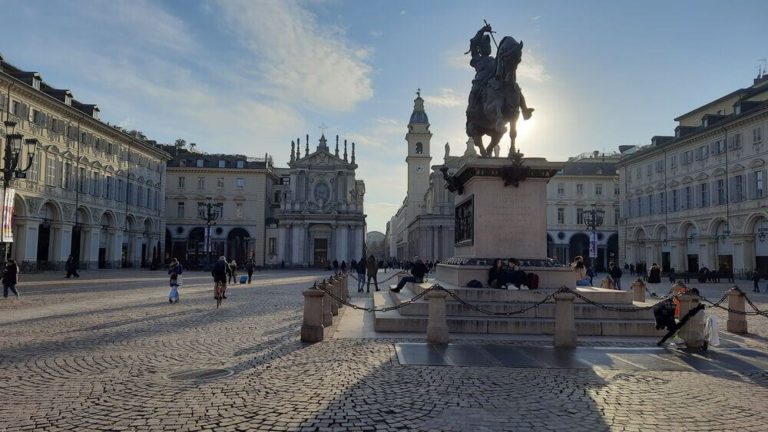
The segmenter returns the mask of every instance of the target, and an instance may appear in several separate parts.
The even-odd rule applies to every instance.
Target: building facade
[[[335,144],[335,148],[332,153],[323,134],[314,152],[310,153],[308,135],[305,139],[304,155],[302,157],[300,139],[292,143],[290,161],[287,168],[275,168],[273,172],[277,180],[271,192],[276,206],[266,232],[267,242],[267,263],[274,265],[326,267],[335,260],[339,262],[357,260],[363,256],[366,227],[364,207],[365,183],[356,178],[355,144],[352,142],[350,155],[345,139],[343,146],[343,156],[340,152],[338,135]]]
[[[13,241],[8,247],[7,254],[21,264],[22,271],[61,268],[70,255],[79,261],[80,268],[108,268],[144,266],[159,262],[163,255],[161,234],[164,230],[165,161],[170,157],[140,134],[130,134],[99,120],[99,107],[76,101],[69,90],[55,88],[43,81],[39,73],[22,70],[0,59],[0,113],[4,121],[16,123],[12,129],[6,124],[3,134],[20,133],[27,139],[37,139],[36,145],[22,148],[19,155],[20,165],[25,165],[33,153],[28,171],[8,185],[15,194],[12,216]]]
[[[275,180],[270,157],[252,158],[240,155],[204,154],[178,146],[164,146],[173,157],[168,163],[167,175],[165,248],[169,257],[176,257],[189,267],[202,267],[209,260],[224,256],[243,265],[250,256],[259,265],[265,265],[265,226],[272,203],[268,197],[269,187]]]
[[[589,260],[598,270],[605,270],[609,262],[619,258],[618,226],[620,203],[619,177],[616,170],[616,164],[619,160],[620,154],[607,155],[593,152],[570,158],[561,171],[552,178],[547,186],[547,255],[565,264],[570,263],[576,256],[589,257],[590,237],[591,231],[586,225],[587,213],[594,209],[602,210],[604,215],[602,223],[595,231],[597,242],[597,257]]]
[[[626,152],[619,165],[623,221],[620,227],[620,254],[629,262],[658,263],[666,269],[695,272],[702,268],[741,272],[758,269],[764,278],[768,272],[768,200],[766,196],[766,164],[768,149],[765,134],[768,127],[768,76],[757,77],[751,86],[732,92],[675,119],[678,123],[674,136],[655,136],[649,145]]]

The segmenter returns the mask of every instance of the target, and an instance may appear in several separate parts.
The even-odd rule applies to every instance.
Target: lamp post
[[[211,244],[211,228],[222,215],[222,203],[212,203],[212,197],[206,197],[206,203],[200,203],[198,207],[198,214],[199,218],[205,221],[206,225],[205,241],[206,261],[206,266],[210,266],[211,260],[210,255],[212,251]]]
[[[3,177],[2,216],[0,216],[0,247],[1,253],[0,258],[4,263],[7,258],[5,233],[6,217],[10,217],[12,213],[13,202],[10,203],[10,209],[6,209],[7,193],[12,184],[14,178],[26,178],[26,173],[31,167],[38,140],[33,138],[24,140],[24,144],[27,150],[27,157],[26,166],[19,164],[22,154],[22,145],[23,135],[18,133],[14,133],[14,129],[16,125],[16,121],[6,120],[4,123],[6,132],[4,149],[2,173]]]
[[[587,210],[584,214],[584,225],[591,231],[590,236],[590,246],[589,255],[591,259],[597,258],[598,254],[597,239],[596,229],[602,225],[604,219],[605,211],[596,207],[593,205],[591,209]]]

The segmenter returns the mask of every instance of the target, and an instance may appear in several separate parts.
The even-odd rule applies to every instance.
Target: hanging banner
[[[15,189],[7,188],[9,189],[4,189],[5,195],[3,200],[2,217],[2,242],[9,243],[13,242],[12,224],[13,206],[15,195]]]
[[[590,234],[589,255],[590,258],[597,258],[598,254],[597,240],[597,236],[596,232],[591,232]]]

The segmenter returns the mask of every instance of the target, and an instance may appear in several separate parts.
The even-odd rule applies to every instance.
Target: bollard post
[[[331,299],[329,295],[323,291],[324,295],[322,301],[322,322],[323,326],[328,327],[332,325]],[[320,288],[329,289],[329,286],[324,279],[319,285]]]
[[[646,298],[646,287],[644,282],[640,278],[632,283],[633,297],[633,301],[640,302],[645,302]]]
[[[321,291],[316,289],[303,290],[304,302],[304,310],[303,323],[301,327],[301,341],[306,342],[317,342],[322,341],[324,337],[323,314],[323,298],[325,294]]]
[[[350,297],[349,288],[349,273],[345,273],[344,275],[343,284],[343,289],[344,299],[348,301],[349,301]]]
[[[577,345],[577,334],[575,325],[574,304],[575,295],[568,292],[561,292],[554,295],[556,301],[555,312],[555,324],[554,347],[575,348]]]
[[[684,340],[688,348],[697,349],[701,349],[704,345],[706,340],[704,332],[705,322],[705,313],[701,310],[693,316],[680,328],[679,333],[680,337]],[[691,292],[686,292],[679,297],[680,303],[680,318],[684,317],[688,312],[699,305],[700,301],[699,295]]]
[[[728,293],[729,300],[728,305],[729,309],[727,323],[727,331],[732,333],[743,334],[748,334],[748,329],[746,315],[743,314],[746,310],[745,300],[746,296],[738,287],[734,286]]]
[[[428,293],[429,304],[428,309],[427,342],[435,344],[447,344],[449,341],[449,333],[446,318],[446,308],[445,299],[448,294],[442,290],[437,289]]]
[[[327,287],[329,291],[338,297],[338,280],[336,276],[329,277],[329,282]],[[339,303],[334,298],[329,295],[329,298],[331,313],[334,317],[338,315]]]

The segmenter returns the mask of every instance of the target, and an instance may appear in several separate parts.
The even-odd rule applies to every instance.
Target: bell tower
[[[408,132],[405,137],[408,147],[406,161],[408,165],[408,182],[407,199],[408,203],[407,218],[408,224],[420,213],[420,207],[423,203],[425,194],[429,185],[430,167],[431,158],[430,153],[430,142],[432,135],[429,129],[428,117],[424,109],[424,100],[420,97],[420,88],[417,92],[417,97],[414,101],[414,108],[408,124]]]

